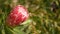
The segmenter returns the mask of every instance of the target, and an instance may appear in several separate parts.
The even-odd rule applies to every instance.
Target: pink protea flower
[[[13,27],[18,25],[22,23],[27,20],[27,19],[29,15],[27,10],[24,6],[20,5],[18,5],[12,9],[10,13],[7,17],[6,22],[8,26],[12,26]]]

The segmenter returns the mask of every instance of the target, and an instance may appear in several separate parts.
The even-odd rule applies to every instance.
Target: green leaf
[[[28,20],[27,20],[20,25],[30,24],[29,23],[33,21],[30,19]]]
[[[15,28],[16,29],[13,29],[15,33],[16,34],[26,34],[24,32],[20,30]]]
[[[5,34],[13,34],[13,32],[10,28],[6,27],[4,27],[5,31]]]
[[[0,34],[2,34],[2,27],[1,18],[0,21]]]

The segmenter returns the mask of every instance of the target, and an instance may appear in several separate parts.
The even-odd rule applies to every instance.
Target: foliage
[[[60,34],[60,1],[58,0],[0,0],[0,34]],[[26,24],[20,25],[14,28],[13,29],[8,27],[7,25],[6,27],[5,21],[7,16],[10,12],[13,7],[19,4],[25,6],[27,8],[29,12],[30,18],[26,21],[24,22],[28,24]],[[54,2],[56,2],[56,4],[58,8],[59,9],[56,8],[54,12],[53,9],[55,8],[51,7],[51,4]],[[55,5],[55,7],[56,7],[56,6]]]

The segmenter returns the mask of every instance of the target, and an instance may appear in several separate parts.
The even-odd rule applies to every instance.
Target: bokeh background
[[[0,0],[0,34],[60,34],[60,0]],[[14,29],[7,27],[9,26],[5,26],[5,21],[8,14],[9,14],[13,7],[18,6],[16,5],[21,5],[25,6],[28,10],[30,17],[29,15],[29,20],[25,21],[25,24],[17,26],[18,27],[12,28]]]

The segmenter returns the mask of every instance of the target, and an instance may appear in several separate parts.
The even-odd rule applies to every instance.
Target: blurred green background
[[[60,34],[60,0],[0,0],[0,34]],[[29,20],[25,21],[26,24],[18,26],[14,28],[13,29],[8,27],[9,26],[5,26],[5,20],[7,16],[10,12],[13,7],[18,5],[22,5],[26,7],[28,9],[30,17],[29,16]]]

